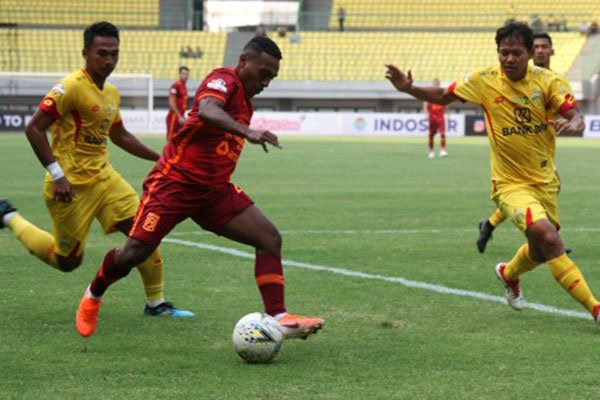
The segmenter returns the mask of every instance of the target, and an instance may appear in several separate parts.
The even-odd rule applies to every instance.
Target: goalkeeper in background
[[[119,231],[127,236],[139,204],[139,197],[129,184],[115,171],[108,161],[107,143],[108,139],[129,153],[146,160],[155,161],[160,157],[158,153],[142,143],[124,127],[119,111],[120,99],[116,87],[105,82],[117,65],[119,54],[119,30],[108,21],[90,25],[84,32],[84,50],[85,66],[62,79],[44,98],[25,129],[28,140],[41,163],[47,170],[44,191],[44,198],[53,223],[53,235],[41,230],[23,218],[7,200],[0,199],[0,228],[8,227],[29,252],[59,271],[70,272],[80,265],[92,220],[97,218],[106,234]],[[165,301],[163,293],[163,261],[158,248],[146,260],[137,266],[142,278],[146,295],[145,315],[192,316],[191,312],[176,309],[173,304]],[[52,147],[48,141],[46,132],[51,127]]]

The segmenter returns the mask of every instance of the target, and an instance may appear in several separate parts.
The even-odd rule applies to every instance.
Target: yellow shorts
[[[53,221],[54,238],[57,244],[56,253],[64,257],[79,255],[83,252],[93,218],[97,218],[106,234],[116,232],[115,223],[134,217],[139,204],[139,196],[129,184],[123,179],[121,175],[109,166],[110,170],[90,185],[72,185],[76,196],[71,203],[56,202],[52,200],[52,189],[51,182],[46,182],[44,189],[44,196],[47,207]]]
[[[525,234],[527,228],[535,222],[542,219],[547,219],[560,229],[560,222],[558,217],[557,204],[557,197],[560,186],[559,178],[555,178],[551,183],[540,185],[512,184],[492,184],[492,199],[504,214]]]

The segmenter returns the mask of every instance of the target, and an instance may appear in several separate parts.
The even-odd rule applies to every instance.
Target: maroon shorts
[[[430,120],[429,123],[429,132],[431,136],[437,132],[440,132],[440,134],[445,134],[445,126],[443,121]]]
[[[143,242],[158,246],[163,238],[178,224],[186,219],[191,218],[204,229],[218,234],[232,219],[254,203],[240,188],[230,182],[225,189],[219,190],[173,181],[158,174],[153,176],[149,176],[144,183],[144,191],[129,236]]]

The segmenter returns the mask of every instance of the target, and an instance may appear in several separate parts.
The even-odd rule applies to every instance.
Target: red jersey
[[[429,103],[427,103],[427,109],[429,113],[429,118],[430,120],[443,123],[444,119],[445,107],[440,105]]]
[[[175,96],[175,104],[178,111],[183,115],[187,107],[188,97],[188,92],[185,83],[179,80],[171,85],[169,92],[169,96]],[[169,113],[172,113],[172,110],[169,110]]]
[[[245,142],[242,138],[205,123],[197,117],[200,99],[207,97],[216,97],[224,102],[224,111],[241,124],[249,126],[253,113],[253,108],[234,67],[214,69],[200,85],[195,95],[192,108],[185,124],[168,142],[153,172],[159,172],[175,181],[211,187],[217,189],[225,189],[230,181],[230,177],[234,171]]]

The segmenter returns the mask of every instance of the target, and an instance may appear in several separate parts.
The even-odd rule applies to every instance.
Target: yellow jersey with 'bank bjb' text
[[[52,152],[63,170],[66,177],[72,184],[86,184],[101,176],[103,172],[108,171],[108,158],[107,143],[110,131],[115,125],[122,123],[119,110],[120,98],[115,86],[105,83],[102,90],[98,87],[83,68],[68,75],[52,88],[40,103],[39,108],[52,116],[55,120],[51,127],[52,141]],[[50,181],[48,173],[45,180]]]
[[[505,75],[501,67],[497,66],[473,71],[461,81],[454,82],[447,90],[461,100],[481,105],[485,114],[486,124],[491,150],[491,159],[492,181],[498,183],[549,184],[555,177],[554,155],[555,151],[555,130],[547,123],[550,113],[562,113],[577,106],[571,89],[566,80],[549,70],[538,67],[529,67],[524,78],[518,81],[513,81]]]

